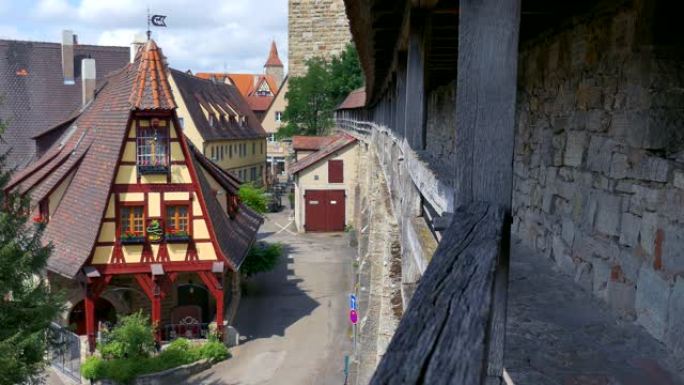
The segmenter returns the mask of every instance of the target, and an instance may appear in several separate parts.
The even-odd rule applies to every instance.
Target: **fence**
[[[64,328],[58,325],[53,323],[48,330],[50,345],[49,343],[48,355],[50,363],[52,366],[77,383],[80,383],[81,343],[79,336]]]

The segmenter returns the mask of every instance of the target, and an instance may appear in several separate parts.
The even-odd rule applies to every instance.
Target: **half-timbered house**
[[[134,61],[110,75],[60,138],[34,163],[14,176],[7,189],[30,195],[34,221],[46,223],[44,242],[53,244],[53,252],[48,262],[48,276],[52,287],[66,291],[68,308],[60,321],[87,335],[92,351],[100,323],[116,320],[116,316],[142,309],[150,314],[159,341],[179,336],[203,336],[212,322],[221,333],[225,323],[226,305],[235,310],[237,299],[238,270],[254,240],[262,218],[240,203],[237,193],[239,181],[210,161],[183,136],[176,113],[176,105],[168,79],[168,71],[162,50],[150,39],[138,52]]]

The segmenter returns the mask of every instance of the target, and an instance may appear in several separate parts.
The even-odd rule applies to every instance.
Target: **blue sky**
[[[168,28],[153,28],[153,36],[162,48],[171,66],[181,70],[190,69],[194,71],[261,72],[270,47],[270,41],[274,39],[277,43],[281,59],[286,63],[287,55],[287,0],[109,0],[0,0],[0,38],[56,42],[60,41],[61,29],[71,29],[77,34],[80,43],[129,46],[136,34],[144,34],[146,27],[146,7],[150,8],[151,12],[166,15]]]

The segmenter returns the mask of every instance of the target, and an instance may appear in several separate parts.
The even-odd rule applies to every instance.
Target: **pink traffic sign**
[[[352,309],[349,314],[349,318],[352,324],[357,324],[358,320],[358,316],[357,311]]]

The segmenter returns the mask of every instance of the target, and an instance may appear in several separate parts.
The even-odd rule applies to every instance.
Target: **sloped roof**
[[[233,85],[215,82],[194,76],[171,68],[170,72],[192,119],[199,132],[205,140],[246,139],[266,137],[266,133],[260,123],[243,97]],[[217,118],[211,126],[201,109],[212,111],[217,108],[221,114],[236,119],[221,120]],[[238,117],[232,111],[246,118],[246,124],[241,124]]]
[[[276,79],[269,75],[264,74],[210,73],[199,72],[195,76],[205,79],[213,80],[219,82],[226,82],[226,77],[236,87],[247,101],[250,107],[254,111],[266,111],[278,90],[278,85]],[[259,85],[265,81],[273,95],[269,96],[260,96],[256,95]]]
[[[366,101],[366,97],[365,86],[357,89],[350,92],[344,100],[337,108],[337,110],[351,109],[364,108]]]
[[[110,189],[115,176],[116,167],[131,115],[131,110],[155,101],[145,97],[143,104],[132,105],[140,100],[137,98],[140,73],[148,70],[142,67],[142,55],[134,64],[129,64],[107,78],[105,84],[94,99],[63,135],[42,157],[12,178],[7,188],[12,190],[30,194],[34,204],[44,198],[72,172],[74,177],[68,185],[60,202],[46,227],[42,241],[53,244],[53,252],[48,261],[48,269],[69,278],[74,278],[89,257],[97,239],[102,218],[109,200]],[[204,200],[208,208],[209,219],[214,226],[215,234],[223,255],[230,259],[229,263],[238,266],[256,236],[256,231],[261,223],[259,216],[244,207],[234,219],[229,219],[226,213],[221,210],[215,194],[203,184],[201,171],[197,172]],[[168,83],[165,68],[157,82]],[[191,153],[192,164],[198,164],[196,151]],[[228,183],[230,176],[216,179],[221,183]],[[225,187],[230,191],[235,191],[235,184]],[[227,228],[232,234],[222,234]],[[160,99],[160,107],[165,102]]]
[[[292,146],[294,151],[317,151],[324,147],[336,139],[338,137],[335,135],[333,136],[293,136],[292,141]]]
[[[336,152],[352,144],[357,142],[357,139],[347,134],[340,134],[332,137],[334,139],[324,147],[317,151],[296,162],[291,165],[288,172],[293,175],[315,164]]]
[[[235,178],[231,176],[226,172],[217,167],[204,167],[208,164],[214,164],[205,157],[197,149],[192,148],[192,159],[196,169],[200,187],[206,203],[209,219],[212,224],[219,245],[224,255],[228,257],[233,267],[237,270],[243,262],[256,238],[256,233],[263,222],[264,218],[243,204],[239,205],[237,215],[232,219],[224,212],[217,199],[214,191],[203,173],[199,171],[201,167],[207,170],[217,182],[229,191],[234,187]]]
[[[125,66],[129,61],[129,47],[74,45],[74,67],[75,85],[65,85],[62,70],[61,43],[52,43],[6,40],[0,40],[0,120],[7,125],[0,148],[1,153],[11,149],[6,166],[22,168],[34,159],[37,147],[31,138],[66,120],[71,116],[78,113],[82,106],[81,59],[89,57],[95,59],[97,82],[100,87],[106,75]]]
[[[283,67],[283,64],[280,59],[278,53],[275,41],[272,41],[272,42],[268,58],[265,64],[265,67],[270,66],[276,66]]]
[[[174,109],[176,106],[170,86],[165,73],[166,70],[165,59],[161,50],[156,44],[154,40],[150,39],[138,53],[138,58],[135,60],[140,62],[133,90],[129,101],[133,109],[145,110],[166,109]]]

